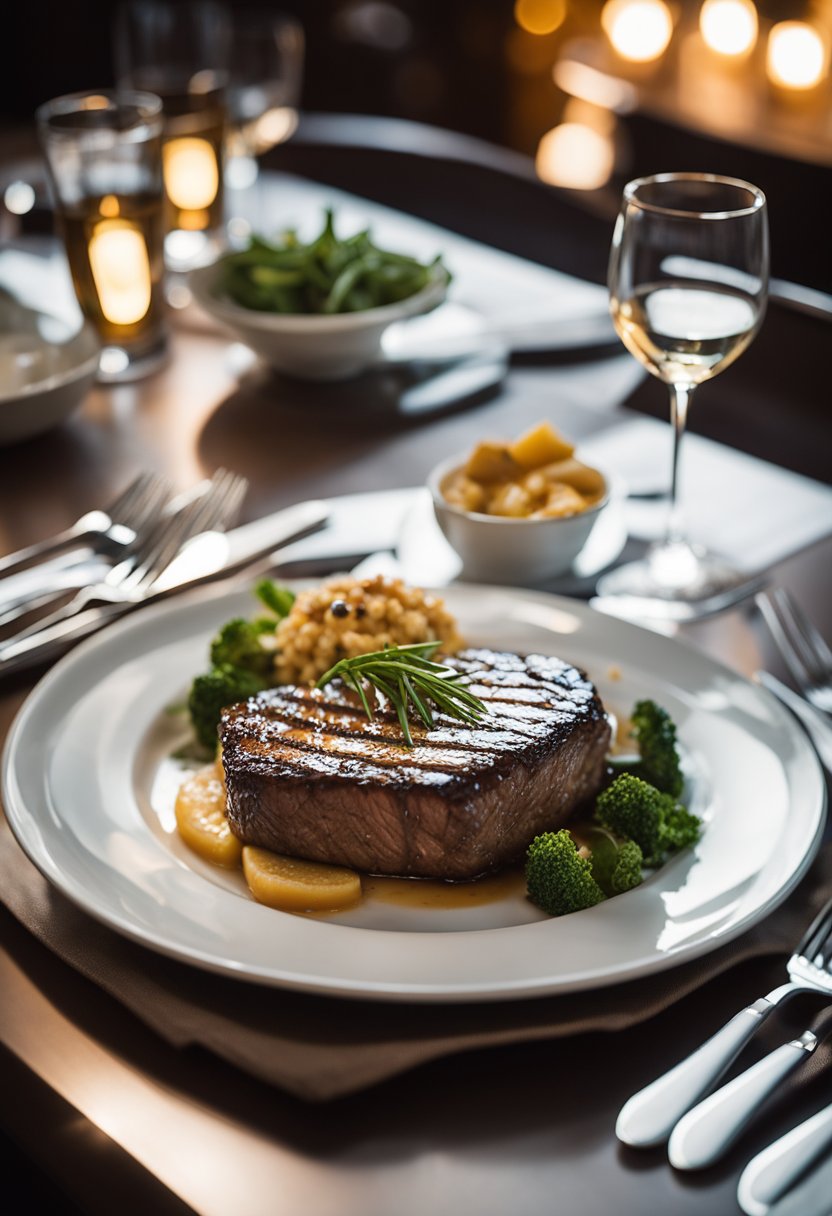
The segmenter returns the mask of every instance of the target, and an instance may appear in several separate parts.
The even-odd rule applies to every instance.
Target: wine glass
[[[288,139],[297,127],[304,59],[304,32],[299,22],[292,17],[269,10],[233,10],[228,51],[229,83],[227,96],[229,127],[227,139],[228,157],[226,175],[228,185],[234,190],[245,190],[256,182],[259,172],[256,157]]]
[[[626,348],[655,376],[668,384],[674,437],[669,511],[665,538],[651,547],[644,559],[623,565],[598,581],[599,595],[626,596],[649,602],[649,614],[670,619],[686,615],[686,605],[725,593],[746,578],[720,558],[687,540],[679,504],[679,455],[690,405],[697,385],[726,369],[750,344],[762,324],[767,300],[769,256],[766,199],[757,187],[737,179],[702,173],[663,173],[627,183],[613,237],[609,267],[610,307],[615,327]]]

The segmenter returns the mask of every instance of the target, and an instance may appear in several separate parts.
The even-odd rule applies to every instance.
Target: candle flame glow
[[[757,39],[758,27],[757,11],[751,0],[705,0],[700,13],[700,30],[705,43],[715,52],[728,56],[744,55],[752,49]]]
[[[818,31],[806,23],[795,21],[784,21],[774,26],[770,32],[767,50],[767,70],[769,77],[775,84],[794,89],[810,89],[820,82],[825,70],[826,48]]]
[[[192,137],[174,138],[163,145],[163,171],[166,192],[172,203],[179,209],[197,211],[207,209],[215,200],[219,187],[219,168],[214,150],[208,140]]]
[[[547,35],[553,33],[564,21],[566,14],[566,0],[516,0],[514,8],[515,20],[520,27],[530,33],[537,35]]]
[[[536,155],[536,171],[542,180],[554,185],[583,190],[597,189],[607,182],[613,171],[615,157],[613,141],[610,135],[596,130],[582,122],[564,122],[549,131],[541,138]]]
[[[117,325],[130,325],[141,321],[147,313],[151,303],[151,275],[148,251],[144,238],[136,226],[123,219],[106,219],[97,225],[89,243],[89,261],[102,314],[110,322]]]
[[[635,62],[646,62],[656,59],[666,50],[673,32],[673,20],[667,5],[661,0],[607,0],[601,15],[602,25],[618,55]]]

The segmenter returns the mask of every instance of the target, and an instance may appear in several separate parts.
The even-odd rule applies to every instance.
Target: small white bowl
[[[59,318],[30,310],[4,299],[0,311],[3,332],[0,336],[0,445],[10,444],[45,432],[60,423],[78,407],[93,383],[99,366],[100,341],[92,325],[86,321],[78,328]]]
[[[303,379],[329,381],[348,378],[366,369],[379,358],[382,334],[394,322],[431,311],[444,301],[449,280],[447,270],[437,266],[425,288],[398,303],[357,312],[321,315],[267,313],[242,307],[218,293],[219,263],[190,272],[189,283],[195,300],[206,312],[229,328],[245,343],[266,359],[273,368]]]
[[[463,576],[470,581],[525,585],[539,583],[569,571],[610,500],[610,479],[602,472],[607,490],[602,499],[578,514],[539,520],[506,517],[470,512],[448,502],[443,491],[450,476],[466,463],[467,455],[456,455],[442,462],[432,470],[427,480],[437,521],[447,540],[463,561]]]

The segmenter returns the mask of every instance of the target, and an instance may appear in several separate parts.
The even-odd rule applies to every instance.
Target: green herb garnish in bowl
[[[291,230],[275,241],[252,235],[247,248],[224,255],[216,264],[192,272],[189,279],[196,302],[265,358],[277,370],[307,379],[334,380],[358,374],[379,358],[382,334],[392,323],[433,310],[443,301],[451,278],[440,257],[424,263],[404,253],[382,249],[373,243],[369,230],[341,239],[336,233],[333,212],[327,210],[323,231],[307,245]]]
[[[260,236],[252,235],[247,249],[226,255],[221,264],[220,291],[237,304],[249,309],[291,315],[327,315],[358,312],[399,303],[425,289],[440,270],[447,276],[439,257],[430,263],[422,263],[412,257],[380,248],[372,242],[369,229],[345,239],[337,238],[334,227],[334,212],[327,210],[324,228],[318,237],[308,244],[302,243],[294,230],[286,231],[277,241],[271,242]]]

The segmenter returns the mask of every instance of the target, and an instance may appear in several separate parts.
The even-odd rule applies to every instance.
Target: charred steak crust
[[[601,784],[611,730],[597,692],[584,673],[555,657],[468,649],[447,662],[470,677],[469,688],[487,704],[490,712],[474,727],[439,715],[431,731],[413,725],[414,747],[404,747],[395,713],[386,709],[369,721],[354,694],[335,683],[322,690],[291,686],[276,688],[223,711],[220,732],[231,828],[243,842],[293,856],[345,865],[367,872],[452,879],[472,878],[518,859],[536,833],[559,827]]]

